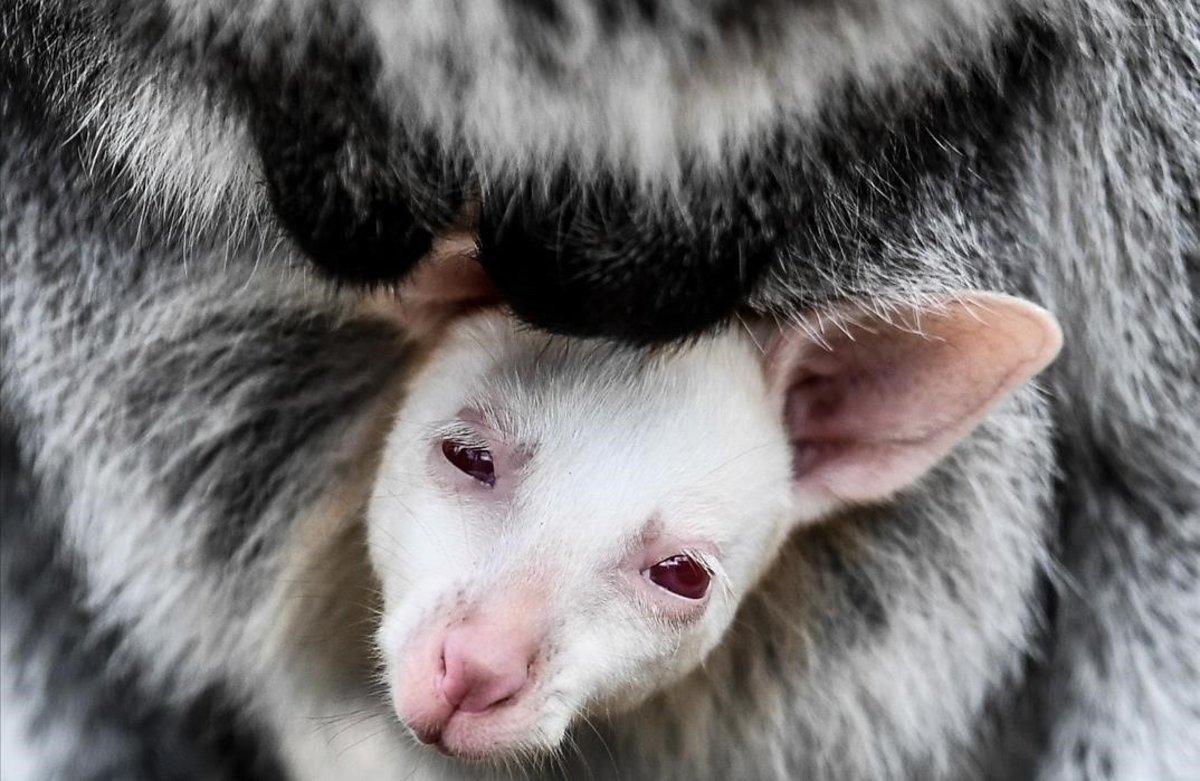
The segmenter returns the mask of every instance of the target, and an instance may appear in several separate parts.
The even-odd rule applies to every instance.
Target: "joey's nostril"
[[[481,713],[501,706],[514,700],[525,687],[527,677],[522,671],[494,674],[477,679],[458,705],[459,709],[465,712]]]
[[[436,680],[437,689],[442,699],[456,710],[468,713],[480,713],[513,702],[525,688],[530,678],[536,647],[525,638],[495,632],[493,627],[472,627],[452,631],[445,640],[442,655],[444,671]]]

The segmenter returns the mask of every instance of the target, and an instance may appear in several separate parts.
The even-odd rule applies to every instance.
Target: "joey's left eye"
[[[464,473],[490,487],[494,487],[496,481],[493,455],[487,448],[472,447],[447,439],[442,442],[442,453],[451,464]]]
[[[711,579],[709,571],[692,557],[685,554],[680,554],[663,560],[649,567],[645,572],[649,580],[659,586],[685,599],[698,600],[704,597],[708,591]]]

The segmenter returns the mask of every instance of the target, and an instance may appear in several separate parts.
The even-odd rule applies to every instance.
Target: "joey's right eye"
[[[685,599],[700,600],[708,593],[711,575],[708,569],[694,558],[686,554],[679,554],[658,562],[647,569],[644,574],[652,582],[660,587]]]
[[[453,466],[469,476],[490,487],[494,487],[496,481],[493,455],[489,449],[477,447],[473,447],[451,440],[443,440],[441,448],[444,456]]]

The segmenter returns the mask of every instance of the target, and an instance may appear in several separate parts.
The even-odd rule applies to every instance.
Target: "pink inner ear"
[[[818,344],[801,328],[781,335],[772,349],[767,368],[772,383],[782,394],[784,420],[793,446],[796,489],[801,496],[822,506],[839,502],[862,502],[885,498],[920,477],[978,424],[989,410],[1054,359],[1062,340],[1055,320],[1039,306],[998,294],[969,294],[929,309],[912,307],[893,311],[887,320],[857,309],[838,319],[844,327],[824,330],[825,344]]]

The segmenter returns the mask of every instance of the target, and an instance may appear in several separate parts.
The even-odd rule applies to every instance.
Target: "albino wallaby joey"
[[[779,326],[761,323],[732,327],[679,347],[654,352],[531,331],[498,310],[477,311],[455,320],[413,381],[391,429],[368,511],[370,556],[384,589],[384,613],[377,637],[396,714],[418,740],[465,760],[509,760],[556,752],[574,723],[615,717],[660,690],[683,685],[730,630],[741,603],[774,563],[788,534],[803,525],[833,522],[848,505],[882,502],[919,480],[994,408],[1048,364],[1060,350],[1061,336],[1054,317],[1032,303],[996,293],[966,292],[937,301],[878,310],[851,304]]]

